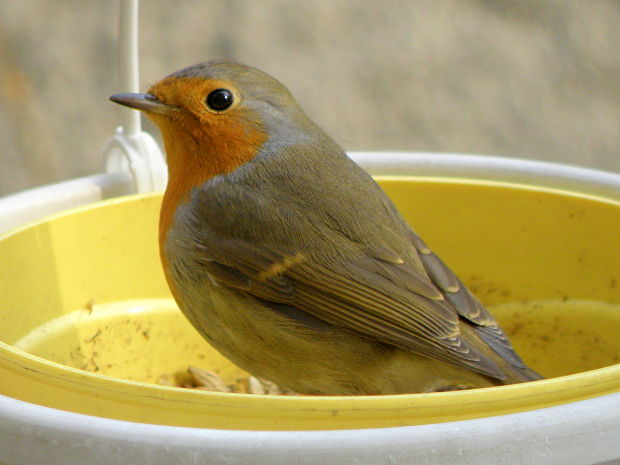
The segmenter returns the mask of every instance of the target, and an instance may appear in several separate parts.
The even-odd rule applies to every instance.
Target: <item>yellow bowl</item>
[[[575,193],[513,184],[440,178],[382,177],[378,179],[409,222],[496,315],[527,362],[550,379],[531,383],[458,392],[388,396],[333,397],[295,396],[263,396],[206,392],[158,385],[166,376],[192,365],[214,370],[230,383],[243,373],[207,345],[185,320],[170,297],[159,265],[156,240],[160,194],[126,197],[74,210],[20,229],[0,238],[0,394],[37,404],[90,415],[148,423],[228,429],[279,430],[348,429],[427,424],[493,416],[563,404],[620,391],[620,202]]]

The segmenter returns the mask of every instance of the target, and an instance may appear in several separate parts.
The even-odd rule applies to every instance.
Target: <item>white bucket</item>
[[[620,464],[620,392],[583,401],[522,413],[464,421],[416,426],[374,429],[327,431],[235,431],[162,426],[113,420],[60,411],[0,396],[0,465],[63,465],[144,464],[160,465],[221,464],[250,465],[330,464],[477,464],[561,464],[565,465]],[[350,154],[372,174],[460,177],[507,181],[578,191],[620,201],[620,175],[556,164],[478,156],[375,152]],[[38,216],[103,198],[109,181],[103,176],[71,181],[0,199],[0,226],[4,212],[10,212],[10,221],[4,221],[4,228],[13,227],[17,218],[34,219]],[[129,191],[130,178],[124,181],[116,176],[113,189],[120,192]],[[46,200],[43,210],[38,200]]]

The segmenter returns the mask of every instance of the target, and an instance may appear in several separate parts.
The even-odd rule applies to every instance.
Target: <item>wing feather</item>
[[[384,217],[385,222],[369,226],[361,214],[346,216],[348,223],[339,223],[338,211],[351,206],[358,208],[351,200],[309,191],[306,184],[298,186],[299,191],[292,192],[294,179],[284,176],[278,188],[272,186],[272,198],[263,197],[266,189],[221,178],[194,193],[196,200],[184,219],[194,232],[190,242],[171,239],[175,246],[192,248],[186,256],[200,257],[205,270],[214,281],[272,304],[280,312],[301,320],[303,315],[354,331],[368,338],[467,368],[498,379],[509,377],[497,362],[503,358],[518,370],[523,365],[494,319],[461,282],[414,232],[409,229],[387,198],[374,184],[364,184],[365,188],[373,190],[369,197],[375,205],[366,207],[375,210],[377,219]],[[323,211],[319,212],[297,203],[304,201],[305,196],[321,199]],[[226,206],[243,198],[244,209],[241,213]],[[305,211],[302,218],[295,211]]]

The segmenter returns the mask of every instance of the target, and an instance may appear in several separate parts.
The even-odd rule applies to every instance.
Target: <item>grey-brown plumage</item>
[[[200,138],[227,137],[217,128],[223,114],[203,114],[191,92],[173,82],[195,80],[230,87],[238,105],[228,112],[229,124],[239,124],[248,131],[257,128],[266,136],[252,148],[252,154],[232,169],[214,173],[187,188],[187,194],[175,203],[173,216],[161,237],[166,273],[181,309],[209,342],[247,371],[304,394],[381,394],[440,390],[537,380],[540,376],[525,366],[492,316],[445,265],[409,227],[380,187],[304,114],[281,84],[258,70],[234,63],[208,62],[173,74],[150,89],[159,104],[174,107],[174,117],[159,114],[153,118],[163,131],[170,164],[183,157],[203,157],[205,164],[228,149],[201,145]],[[177,191],[184,181],[172,168],[170,192]],[[177,139],[189,136],[198,143],[179,149]]]

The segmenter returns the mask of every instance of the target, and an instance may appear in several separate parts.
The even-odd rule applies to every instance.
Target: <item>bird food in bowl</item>
[[[157,245],[160,194],[121,198],[68,212],[0,237],[0,394],[51,407],[103,417],[158,424],[256,430],[341,429],[412,425],[478,418],[546,407],[620,391],[620,337],[619,253],[620,203],[564,191],[505,183],[445,178],[386,177],[377,179],[407,221],[425,241],[492,312],[526,364],[544,376],[545,380],[479,389],[398,395],[358,396],[263,395],[209,391],[175,386],[187,384],[189,366],[219,375],[226,389],[238,392],[270,392],[247,388],[248,374],[223,357],[196,332],[176,306],[164,278]]]

